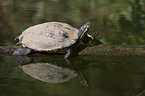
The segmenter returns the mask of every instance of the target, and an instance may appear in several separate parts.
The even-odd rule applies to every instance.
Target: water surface
[[[0,65],[0,95],[3,96],[30,96],[34,95],[39,96],[46,96],[50,95],[55,96],[77,96],[75,95],[85,96],[137,96],[142,93],[145,89],[145,82],[144,84],[145,78],[145,57],[117,57],[85,56],[80,56],[76,58],[73,58],[69,60],[66,60],[59,56],[31,56],[27,57],[27,61],[29,62],[24,62],[25,60],[23,59],[23,65],[18,58],[19,57],[5,56],[1,56]],[[60,75],[58,79],[56,74],[52,75],[51,71]],[[73,75],[70,79],[66,79],[69,75]],[[39,71],[37,70],[36,72],[36,64],[38,67]],[[42,79],[46,78],[48,76],[47,80],[43,81]],[[62,75],[64,71],[66,71],[65,75]],[[55,78],[56,82],[51,82],[52,79],[54,81]],[[144,96],[145,93],[141,95],[139,96]],[[45,66],[39,66],[43,64]],[[58,73],[58,70],[62,70],[60,71]]]

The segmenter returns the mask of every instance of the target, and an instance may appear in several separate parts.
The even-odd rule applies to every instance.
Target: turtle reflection
[[[84,86],[88,86],[88,85],[81,72],[79,70],[79,72],[63,66],[70,66],[71,62],[67,59],[57,60],[58,59],[52,60],[54,59],[50,60],[47,60],[47,63],[38,62],[39,61],[38,59],[34,59],[33,57],[33,59],[26,56],[17,56],[16,59],[20,64],[21,62],[21,66],[20,67],[25,73],[38,80],[49,83],[63,83],[68,81],[76,77],[78,77],[80,81],[80,84]]]
[[[21,69],[27,74],[34,78],[45,82],[52,83],[62,83],[68,81],[73,78],[77,76],[77,73],[73,70],[68,69],[63,67],[56,66],[49,63],[34,63],[30,64],[21,66]]]

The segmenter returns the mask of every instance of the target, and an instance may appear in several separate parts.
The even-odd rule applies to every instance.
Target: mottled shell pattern
[[[19,37],[20,42],[26,47],[36,50],[41,51],[52,50],[59,49],[71,46],[73,44],[77,41],[78,37],[78,34],[79,30],[65,23],[55,22],[46,22],[48,23],[44,23],[33,26],[28,28],[23,32],[22,33]]]

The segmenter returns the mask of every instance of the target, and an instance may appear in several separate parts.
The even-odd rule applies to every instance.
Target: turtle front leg
[[[102,42],[92,36],[88,34],[86,35],[82,38],[82,42],[85,44],[87,44],[92,43],[90,44],[95,45],[104,44]]]
[[[73,51],[74,52],[75,51],[79,44],[79,41],[76,42],[76,43],[68,48],[67,51],[66,55],[63,57],[67,59],[68,58],[69,58]]]
[[[72,48],[69,48],[67,51],[66,55],[63,57],[67,59],[68,58],[69,58],[72,52]]]
[[[32,49],[26,48],[22,48],[24,47],[20,48],[17,48],[13,53],[13,55],[17,56],[26,55],[32,52]]]

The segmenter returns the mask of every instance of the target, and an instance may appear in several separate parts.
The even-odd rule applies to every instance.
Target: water
[[[77,96],[75,95],[85,96],[137,96],[142,93],[145,89],[145,82],[144,84],[145,78],[145,57],[115,57],[85,56],[81,56],[67,60],[63,59],[62,56],[39,56],[19,57],[5,56],[1,56],[0,65],[0,96],[30,96],[34,95],[39,96],[46,96],[50,95],[55,96]],[[145,96],[145,92],[144,94],[138,96]],[[25,64],[22,64],[22,60],[23,62]]]
[[[74,57],[69,60],[63,59],[63,56],[56,55],[40,56],[36,56],[22,57],[4,56],[0,56],[0,96],[145,96],[145,57],[141,56],[120,57],[94,56],[80,56]],[[95,32],[99,32],[99,36],[96,37],[105,44],[110,45],[144,45],[145,43],[145,1],[143,0],[24,0],[26,1],[18,0],[4,0],[0,2],[0,46],[6,45],[10,46],[15,44],[14,38],[28,27],[45,22],[52,21],[56,21],[65,22],[77,28],[78,28],[82,25],[88,21],[91,21],[92,26],[89,32],[91,35]]]

